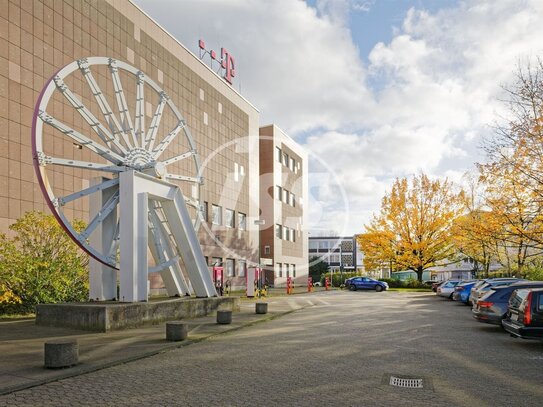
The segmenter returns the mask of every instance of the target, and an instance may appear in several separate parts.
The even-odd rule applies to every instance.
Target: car
[[[510,298],[508,308],[507,317],[501,321],[503,328],[513,336],[525,339],[543,339],[543,288],[531,288],[529,289],[518,289],[513,292]]]
[[[452,298],[454,301],[458,301],[463,303],[469,306],[469,299],[472,287],[479,281],[477,279],[472,281],[465,281],[460,283],[455,287]]]
[[[492,288],[491,287],[505,286],[521,281],[527,281],[519,278],[492,278],[483,280],[477,285],[472,288],[469,301],[470,300],[471,304],[475,304],[476,301],[480,298],[488,291]]]
[[[439,296],[447,297],[448,298],[452,298],[452,295],[457,284],[458,285],[461,281],[459,280],[447,280],[437,288],[436,293]]]
[[[446,281],[438,281],[440,282],[436,282],[432,284],[432,290],[433,292],[437,292],[437,288],[445,282]]]
[[[356,291],[360,289],[369,289],[374,290],[378,292],[386,290],[389,288],[388,283],[380,281],[367,277],[353,277],[345,280],[345,287],[352,291]]]
[[[516,282],[508,286],[493,287],[482,296],[473,306],[472,311],[472,315],[477,321],[490,324],[501,325],[502,320],[506,317],[508,309],[509,300],[513,292],[518,289],[539,288],[539,287],[543,288],[543,281],[524,281],[522,282]]]

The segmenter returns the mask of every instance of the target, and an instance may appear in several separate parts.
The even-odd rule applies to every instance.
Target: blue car
[[[374,290],[378,292],[386,290],[389,288],[388,283],[376,280],[366,277],[353,277],[345,280],[345,285],[349,290],[354,291],[361,289],[367,289]]]
[[[479,281],[475,280],[471,281],[462,282],[455,287],[455,291],[453,293],[452,299],[463,303],[469,306],[469,301],[471,290],[475,285]]]

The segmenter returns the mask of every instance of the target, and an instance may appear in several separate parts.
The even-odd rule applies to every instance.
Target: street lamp
[[[257,219],[255,220],[254,221],[254,225],[259,227],[258,228],[258,268],[261,272],[263,271],[261,265],[261,234],[260,227],[266,224],[264,219]],[[261,274],[258,280],[259,289],[262,289],[262,280],[263,278]]]

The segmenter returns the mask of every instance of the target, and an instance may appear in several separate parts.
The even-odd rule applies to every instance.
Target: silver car
[[[458,280],[447,280],[447,281],[440,285],[437,289],[436,294],[439,296],[447,297],[448,298],[452,298],[456,285],[457,285],[462,281]]]

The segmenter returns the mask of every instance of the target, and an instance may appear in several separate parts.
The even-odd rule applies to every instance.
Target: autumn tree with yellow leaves
[[[365,228],[365,233],[359,235],[358,240],[365,255],[365,268],[370,269],[391,265],[396,270],[411,270],[417,273],[418,280],[422,281],[423,270],[455,260],[456,250],[453,244],[452,224],[462,211],[462,193],[455,192],[452,183],[447,180],[430,180],[426,175],[422,174],[412,178],[410,183],[407,178],[396,179],[390,192],[382,199],[381,210]]]

